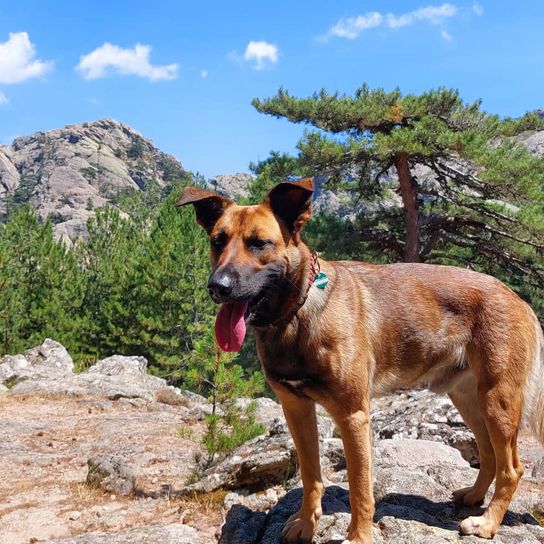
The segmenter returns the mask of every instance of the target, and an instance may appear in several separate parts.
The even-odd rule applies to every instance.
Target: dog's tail
[[[537,338],[535,354],[531,369],[528,374],[524,394],[524,419],[535,436],[544,444],[544,334],[541,325],[535,317],[536,325],[536,334]]]

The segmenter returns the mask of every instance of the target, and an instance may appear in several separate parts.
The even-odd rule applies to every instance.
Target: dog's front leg
[[[347,465],[351,511],[351,521],[348,534],[348,540],[342,544],[370,544],[372,540],[371,534],[374,511],[374,504],[372,484],[372,465],[370,427],[369,406],[365,402],[366,405],[347,411],[345,406],[331,413],[339,427],[344,447]]]
[[[282,531],[282,537],[285,542],[311,542],[313,535],[322,512],[321,503],[324,487],[322,481],[319,453],[318,436],[315,404],[312,400],[294,395],[282,388],[275,388],[281,401],[285,417],[296,447],[303,486],[303,500],[300,510],[288,519]]]

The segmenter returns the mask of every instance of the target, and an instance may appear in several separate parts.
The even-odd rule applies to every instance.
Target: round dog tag
[[[314,283],[318,289],[323,289],[327,286],[328,282],[328,278],[327,275],[323,272],[319,272],[321,273],[317,274],[314,280]]]

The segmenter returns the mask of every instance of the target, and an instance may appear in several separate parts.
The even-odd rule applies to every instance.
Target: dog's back
[[[496,355],[504,361],[509,350],[516,351],[516,357],[511,359],[512,371],[527,378],[532,387],[526,387],[527,407],[536,403],[543,384],[541,361],[541,330],[536,317],[530,307],[505,285],[493,277],[473,271],[447,266],[415,264],[371,265],[355,262],[332,263],[341,275],[346,272],[353,276],[361,287],[359,295],[364,305],[365,330],[371,335],[370,342],[376,367],[374,374],[373,393],[379,395],[396,388],[423,384],[438,392],[447,393],[467,373],[478,374],[478,365],[487,364],[481,360],[488,356],[491,361]]]

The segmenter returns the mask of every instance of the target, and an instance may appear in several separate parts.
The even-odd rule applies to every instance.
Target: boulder
[[[189,526],[182,524],[172,524],[170,525],[152,525],[134,528],[129,530],[118,532],[96,532],[50,540],[48,540],[49,544],[159,544],[199,544],[200,540],[195,529]]]
[[[399,393],[373,400],[372,419],[372,428],[376,439],[421,439],[441,442],[449,445],[460,451],[462,455],[472,466],[479,462],[476,442],[472,433],[464,423],[460,415],[448,397],[438,395],[426,390]]]
[[[226,458],[206,471],[202,479],[196,483],[186,487],[177,494],[190,495],[196,493],[208,493],[220,489],[233,489],[248,488],[252,490],[261,490],[276,484],[281,484],[293,477],[297,469],[296,453],[293,441],[288,435],[282,433],[274,436],[261,436],[249,441],[237,448]]]
[[[61,378],[68,377],[73,374],[74,366],[73,360],[67,351],[60,343],[48,338],[40,346],[30,349],[23,355],[6,355],[0,359],[0,383],[7,384],[11,387],[21,381],[43,379],[59,380]]]
[[[72,359],[63,346],[58,343],[48,339],[38,348],[33,348],[24,355],[6,356],[0,360],[0,381],[11,387],[10,394],[19,395],[33,394],[79,396],[95,396],[115,400],[124,398],[151,401],[168,398],[167,403],[202,411],[201,406],[206,405],[206,400],[197,395],[168,386],[166,380],[147,374],[147,360],[143,357],[115,355],[99,361],[85,372],[74,374]]]
[[[458,542],[460,538],[457,530],[458,522],[470,515],[474,515],[474,510],[454,505],[450,499],[453,490],[473,483],[477,472],[461,456],[459,451],[446,445],[431,441],[406,439],[402,440],[384,440],[377,442],[374,453],[376,511],[373,530],[373,543],[409,543],[416,542],[439,543]],[[228,513],[221,533],[220,544],[271,544],[279,542],[282,527],[287,519],[299,509],[302,498],[302,488],[290,490],[267,514],[239,505],[233,506]],[[349,493],[344,484],[327,487],[322,503],[323,513],[314,540],[316,544],[340,542],[346,537],[350,519]],[[493,541],[506,544],[544,542],[544,528],[540,527],[534,517],[515,501]],[[477,537],[463,537],[463,542],[476,544],[483,541]]]
[[[106,491],[118,495],[129,496],[134,490],[135,480],[135,476],[132,470],[126,463],[123,458],[112,455],[98,455],[87,460],[88,467],[88,471],[86,479],[86,483],[91,486],[100,488]]]
[[[256,399],[242,398],[237,400],[237,406],[244,410],[252,402],[256,405],[256,420],[261,423],[273,434],[289,433],[288,427],[280,404],[269,398],[262,397]],[[334,421],[328,416],[318,412],[317,421],[319,434],[321,438],[328,438],[332,437],[335,429]]]

